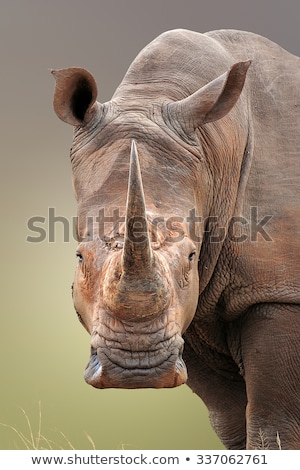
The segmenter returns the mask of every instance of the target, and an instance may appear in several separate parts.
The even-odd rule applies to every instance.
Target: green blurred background
[[[2,0],[0,4],[1,112],[0,171],[1,203],[1,289],[0,346],[1,380],[0,422],[12,426],[29,437],[30,432],[22,408],[29,418],[34,436],[38,434],[40,401],[42,410],[42,432],[55,448],[70,447],[62,432],[76,449],[92,448],[86,434],[90,435],[98,449],[216,449],[223,448],[210,426],[207,412],[200,399],[185,386],[170,390],[95,390],[84,383],[83,372],[89,357],[89,337],[77,320],[71,301],[71,286],[75,264],[75,241],[64,242],[62,226],[57,222],[54,242],[30,243],[25,238],[36,235],[28,229],[27,222],[31,217],[40,216],[46,221],[39,225],[47,231],[48,207],[55,208],[55,214],[71,221],[76,214],[76,205],[73,197],[68,156],[73,130],[57,119],[52,110],[53,79],[47,69],[71,66],[83,66],[90,70],[98,81],[100,102],[108,100],[121,80],[128,66],[140,49],[161,32],[178,27],[204,31],[222,28],[246,29],[267,36],[295,54],[300,54],[298,22],[300,7],[299,1],[244,1],[154,0],[150,1],[120,0],[99,1],[95,0]],[[13,429],[0,425],[0,449],[24,448],[24,444]]]

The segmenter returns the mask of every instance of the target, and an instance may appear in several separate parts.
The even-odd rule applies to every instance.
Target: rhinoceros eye
[[[82,263],[83,261],[83,257],[81,253],[80,252],[76,252],[76,256],[78,260],[79,263]]]
[[[193,261],[193,260],[196,255],[196,251],[194,250],[189,254],[188,259],[190,262]]]

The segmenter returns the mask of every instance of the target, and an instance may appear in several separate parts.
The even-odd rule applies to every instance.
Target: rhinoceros
[[[79,319],[91,336],[91,356],[85,372],[85,381],[97,388],[170,388],[186,383],[206,403],[212,425],[226,448],[231,449],[300,449],[300,149],[300,59],[269,40],[253,33],[230,30],[213,31],[204,34],[180,29],[162,33],[138,54],[110,101],[103,104],[97,101],[97,84],[92,74],[80,66],[52,71],[55,78],[54,109],[59,118],[74,127],[74,137],[70,155],[75,193],[78,205],[78,260],[73,287],[73,300]]]

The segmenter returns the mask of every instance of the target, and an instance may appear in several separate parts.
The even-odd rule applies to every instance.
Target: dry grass
[[[259,444],[258,449],[261,450],[267,450],[269,449],[269,445],[268,440],[265,434],[262,429],[259,429]],[[281,441],[280,436],[278,431],[277,430],[276,437],[276,443],[278,447],[279,450],[282,450]]]
[[[282,450],[280,437],[278,432],[277,430],[276,438],[276,442],[278,446],[279,450]]]
[[[15,433],[23,447],[28,450],[69,450],[76,450],[70,441],[67,437],[62,431],[58,431],[60,435],[64,440],[66,445],[62,446],[51,440],[42,434],[42,411],[41,402],[39,402],[38,407],[38,421],[37,430],[35,431],[30,419],[28,415],[24,409],[20,408],[25,420],[26,426],[26,432],[22,432],[14,426],[9,424],[0,423],[0,425],[9,429]],[[87,439],[91,446],[93,450],[96,450],[95,444],[91,436],[85,433]],[[18,443],[16,447],[18,450]]]
[[[262,450],[267,450],[269,446],[268,443],[267,439],[265,435],[265,434],[261,428],[259,430],[259,438],[260,442],[259,449]]]

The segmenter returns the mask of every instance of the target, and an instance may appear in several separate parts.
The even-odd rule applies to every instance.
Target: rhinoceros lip
[[[88,364],[85,371],[84,376],[85,379],[87,383],[94,383],[101,376],[102,370],[102,366],[98,358],[97,354],[97,350],[92,350],[89,363]]]
[[[84,376],[87,383],[97,388],[164,388],[175,387],[186,382],[187,378],[187,373],[185,364],[182,358],[183,345],[181,341],[181,346],[172,351],[164,350],[151,351],[147,352],[137,351],[126,351],[116,349],[108,353],[104,348],[92,348],[90,360],[86,368]]]

